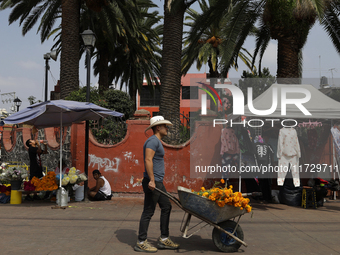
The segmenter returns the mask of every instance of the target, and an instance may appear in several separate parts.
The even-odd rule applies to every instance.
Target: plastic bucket
[[[21,204],[22,202],[22,192],[17,190],[11,190],[10,203],[11,204]]]
[[[68,191],[63,188],[59,188],[57,192],[57,200],[56,198],[57,205],[62,206],[67,206],[68,204]]]
[[[75,201],[78,202],[83,200],[84,198],[84,186],[79,186],[75,191]]]

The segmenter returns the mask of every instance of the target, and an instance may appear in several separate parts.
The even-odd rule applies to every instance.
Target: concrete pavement
[[[50,209],[55,203],[44,201],[24,202],[20,205],[0,204],[0,217],[1,221],[0,230],[0,254],[11,254],[58,255],[62,254],[117,255],[142,254],[134,251],[132,247],[136,244],[139,220],[143,206],[143,198],[115,197],[111,201],[99,202],[70,202],[68,209]],[[247,214],[242,217],[240,223],[244,233],[244,240],[248,245],[248,247],[241,246],[238,253],[261,255],[290,254],[314,254],[319,255],[340,254],[340,202],[332,201],[317,209],[306,209],[278,204],[268,204],[252,203],[254,215]],[[180,250],[159,250],[156,254],[174,254],[179,253],[191,255],[198,254],[221,254],[214,245],[212,241],[212,227],[208,226],[198,232],[188,239],[181,238],[180,227],[184,212],[174,204],[171,216],[170,233],[173,240],[181,245]],[[150,224],[148,241],[155,245],[160,234],[159,227],[159,218],[160,212],[158,208]],[[192,217],[191,226],[200,221],[196,218]]]

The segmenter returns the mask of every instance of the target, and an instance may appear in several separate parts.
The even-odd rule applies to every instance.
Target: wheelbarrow
[[[183,238],[189,238],[200,230],[208,225],[210,225],[214,227],[212,234],[213,243],[221,252],[236,252],[242,244],[247,247],[247,244],[243,241],[244,235],[239,222],[242,215],[246,213],[245,209],[241,210],[239,208],[229,205],[225,205],[224,207],[220,207],[214,202],[205,197],[195,194],[189,189],[179,186],[178,187],[178,193],[179,199],[173,196],[169,193],[155,188],[156,190],[170,199],[185,212],[180,229]],[[189,229],[189,226],[192,214],[193,215],[202,221]],[[203,223],[207,223],[194,232],[190,234],[187,233]]]

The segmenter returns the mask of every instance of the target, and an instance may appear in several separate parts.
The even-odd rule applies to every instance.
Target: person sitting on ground
[[[93,200],[98,201],[110,200],[112,196],[111,189],[111,187],[109,183],[105,177],[101,175],[100,171],[96,169],[92,172],[93,176],[93,177],[96,181],[96,185],[92,188],[90,188],[88,192],[88,196]]]

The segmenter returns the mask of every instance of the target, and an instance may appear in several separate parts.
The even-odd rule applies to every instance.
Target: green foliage
[[[91,129],[92,133],[98,142],[105,144],[114,144],[119,142],[124,139],[127,129],[124,120],[126,120],[133,116],[134,110],[133,106],[133,102],[128,95],[128,94],[119,90],[110,89],[104,92],[103,96],[100,95],[98,89],[94,87],[91,87],[90,92],[90,102],[94,103],[101,106],[124,114],[124,117],[121,119],[114,117],[109,117],[102,119],[98,122],[91,122]],[[86,102],[86,86],[77,91],[73,91],[65,100],[71,100],[83,102]]]
[[[299,3],[299,1],[293,0],[267,0],[266,7],[267,8],[264,13],[264,19],[271,29],[271,35],[273,39],[278,39],[285,36],[293,36],[298,39],[300,49],[304,45],[308,34],[311,28],[314,24],[317,16],[317,13],[312,5],[308,0],[303,3]]]
[[[67,100],[77,101],[80,102],[86,102],[86,97],[87,87],[85,86],[78,90],[71,92],[70,95],[65,98]],[[95,87],[90,87],[90,100],[88,100],[92,103],[98,104],[98,105],[102,106],[100,102],[102,102],[99,100],[103,99],[100,97],[98,89]]]
[[[133,102],[130,98],[128,94],[124,92],[123,91],[110,89],[110,90],[105,91],[104,95],[103,97],[105,101],[104,103],[105,107],[114,110],[118,112],[124,113],[124,119],[128,119],[133,116],[134,113]]]
[[[28,100],[30,104],[30,105],[34,105],[32,104],[43,102],[41,100],[37,100],[36,102],[36,97],[32,96],[30,96],[29,98],[28,96]]]
[[[257,97],[265,91],[276,81],[275,77],[271,75],[268,68],[263,68],[261,74],[257,74],[257,71],[254,71],[254,73],[252,73],[248,71],[243,71],[243,73],[240,80],[239,81],[238,87],[242,90],[243,93],[245,98],[245,102],[246,102],[248,94],[247,93],[248,87],[252,87],[253,91],[253,94],[252,99],[256,98]]]

